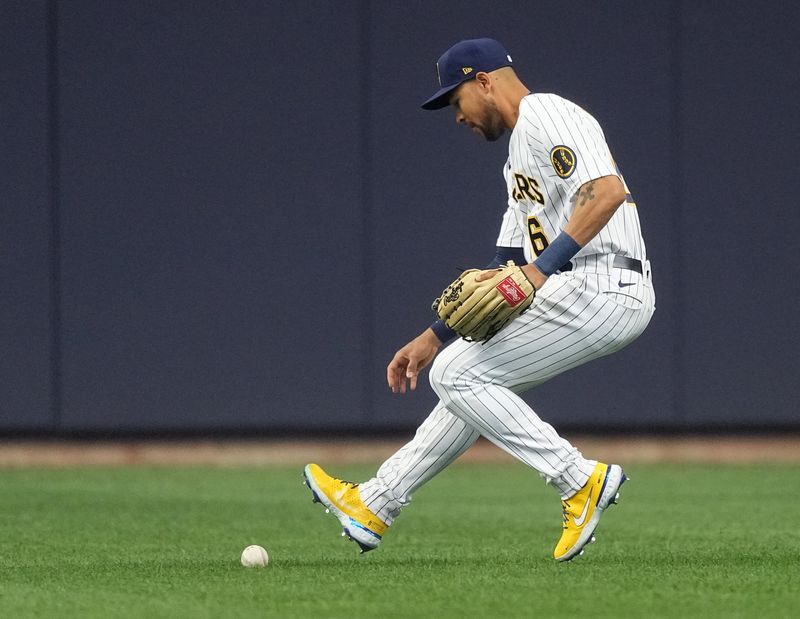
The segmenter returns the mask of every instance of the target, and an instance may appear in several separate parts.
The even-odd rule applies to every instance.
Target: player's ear
[[[475,77],[474,80],[479,89],[484,93],[491,91],[491,77],[488,73],[484,72],[478,72]]]

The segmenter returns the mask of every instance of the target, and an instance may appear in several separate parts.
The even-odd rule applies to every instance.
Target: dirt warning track
[[[123,441],[11,440],[0,443],[0,468],[47,467],[140,466],[250,466],[299,465],[316,461],[328,464],[379,463],[401,446],[405,440],[343,439],[325,440],[127,440]],[[568,438],[589,457],[624,463],[712,463],[741,464],[771,462],[800,462],[800,436],[781,437],[711,436],[681,437],[617,437],[573,436]],[[512,458],[482,438],[460,458],[461,462],[510,462]]]

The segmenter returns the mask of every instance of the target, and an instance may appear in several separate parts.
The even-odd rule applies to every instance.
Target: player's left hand
[[[537,290],[540,290],[548,278],[535,266],[531,264],[520,267],[521,269]],[[489,269],[491,270],[486,270],[475,277],[476,281],[480,282],[492,278],[499,269]]]
[[[544,274],[533,264],[528,264],[521,267],[521,269],[537,290],[541,290],[549,277]]]
[[[520,267],[525,275],[536,290],[541,290],[542,287],[547,280],[547,276],[532,264],[527,264],[524,266]],[[475,276],[475,282],[481,282],[491,278],[501,269],[490,269]]]

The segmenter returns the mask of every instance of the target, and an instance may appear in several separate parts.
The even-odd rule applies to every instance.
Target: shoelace
[[[568,509],[569,507],[567,502],[562,500],[562,514],[564,522],[563,527],[565,530],[568,526]]]

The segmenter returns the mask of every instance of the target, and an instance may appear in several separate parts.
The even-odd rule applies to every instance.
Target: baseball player
[[[451,106],[457,123],[492,142],[510,130],[509,155],[503,169],[508,201],[500,227],[495,258],[476,279],[494,278],[499,267],[512,259],[536,290],[529,308],[484,342],[458,339],[439,352],[456,334],[440,319],[397,352],[387,367],[387,382],[394,394],[416,389],[419,372],[434,360],[428,380],[440,400],[411,440],[381,466],[374,477],[358,485],[333,478],[314,463],[305,467],[304,478],[314,497],[340,520],[344,534],[366,551],[376,548],[413,493],[467,450],[481,435],[539,473],[561,496],[564,528],[552,555],[559,561],[573,559],[591,541],[603,511],[616,501],[626,476],[621,467],[586,458],[528,405],[519,395],[563,372],[625,347],[642,333],[654,312],[654,291],[636,206],[612,157],[599,123],[578,105],[554,94],[531,93],[514,72],[511,57],[499,42],[486,38],[461,41],[446,51],[436,62],[440,88],[421,106],[428,111]]]

